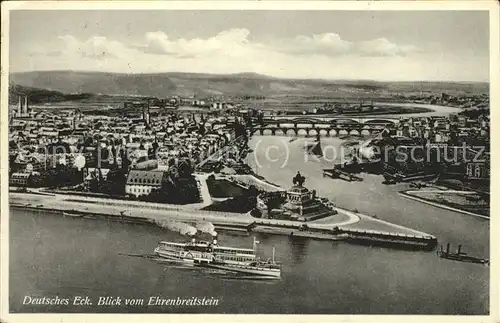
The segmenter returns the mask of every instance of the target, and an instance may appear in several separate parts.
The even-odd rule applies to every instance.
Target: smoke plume
[[[196,224],[196,229],[202,232],[208,233],[215,237],[217,236],[217,233],[213,224],[209,222],[200,222]]]
[[[174,221],[158,220],[154,220],[155,224],[163,228],[165,228],[171,231],[177,232],[183,235],[192,236],[196,234],[198,230],[194,227],[188,224],[181,222]]]

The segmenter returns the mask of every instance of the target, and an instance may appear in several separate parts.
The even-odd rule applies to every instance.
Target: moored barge
[[[447,243],[446,250],[444,250],[442,245],[441,244],[440,249],[437,253],[441,258],[458,261],[465,262],[482,264],[487,265],[489,264],[489,259],[485,259],[467,255],[467,253],[462,252],[462,245],[458,245],[458,248],[456,253],[450,252],[450,243]]]

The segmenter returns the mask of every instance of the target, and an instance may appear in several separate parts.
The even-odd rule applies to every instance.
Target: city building
[[[24,172],[22,173],[13,173],[10,178],[9,181],[9,185],[12,186],[25,187],[29,186],[30,183],[31,173],[28,173]]]
[[[166,172],[161,171],[141,170],[131,170],[128,174],[125,189],[125,194],[137,197],[145,195],[149,195],[153,190],[161,188],[166,178]]]

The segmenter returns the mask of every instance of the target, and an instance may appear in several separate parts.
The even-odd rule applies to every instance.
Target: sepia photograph
[[[423,315],[474,316],[487,323],[498,299],[493,298],[490,235],[491,103],[494,80],[498,81],[498,14],[498,2],[462,2],[463,6],[390,4],[318,5],[281,1],[248,3],[162,4],[86,5],[82,3],[38,6],[36,2],[2,7],[2,94],[2,322],[17,322],[17,314],[228,314]]]

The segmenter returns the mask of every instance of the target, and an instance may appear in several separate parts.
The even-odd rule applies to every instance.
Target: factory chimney
[[[28,96],[25,96],[24,107],[24,115],[28,115]]]
[[[148,126],[150,125],[150,100],[148,99],[147,103],[148,104],[143,106],[143,119],[147,127]]]
[[[142,118],[145,123],[147,122],[146,117],[147,119],[146,114],[146,109],[145,105],[142,105]]]
[[[23,112],[22,109],[22,98],[23,97],[19,96],[18,108],[17,113],[18,111],[19,116],[21,116]]]

